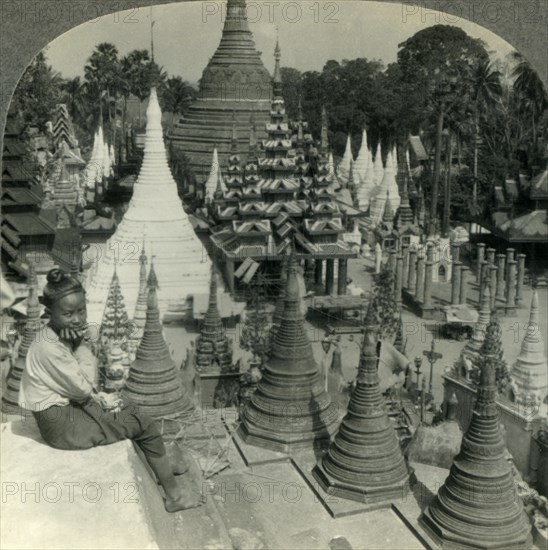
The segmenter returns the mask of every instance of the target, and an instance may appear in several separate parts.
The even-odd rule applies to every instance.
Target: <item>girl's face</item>
[[[60,329],[66,328],[81,329],[86,325],[87,315],[85,299],[84,293],[80,292],[76,292],[63,297],[54,303],[49,310],[51,322]]]

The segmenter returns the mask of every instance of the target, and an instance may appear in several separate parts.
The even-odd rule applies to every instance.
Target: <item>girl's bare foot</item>
[[[176,498],[171,498],[167,497],[165,501],[165,507],[166,511],[172,513],[189,509],[199,507],[204,503],[204,499],[202,495],[193,491],[188,493],[182,494]]]
[[[189,469],[190,465],[189,460],[187,453],[183,452],[179,445],[177,443],[173,443],[165,447],[167,452],[172,469],[173,474],[177,476],[185,474]]]

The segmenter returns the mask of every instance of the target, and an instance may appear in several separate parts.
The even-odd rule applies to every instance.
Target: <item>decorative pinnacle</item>
[[[155,273],[153,261],[153,259],[151,259],[151,264],[147,282],[147,286],[151,289],[155,289],[159,288],[159,285],[157,277]]]

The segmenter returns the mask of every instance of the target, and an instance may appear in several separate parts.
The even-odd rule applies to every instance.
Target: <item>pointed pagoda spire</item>
[[[109,345],[114,341],[121,341],[127,338],[129,325],[129,318],[125,307],[124,298],[121,290],[118,276],[115,268],[112,278],[108,296],[104,310],[101,326],[101,340],[103,345]]]
[[[409,471],[402,453],[394,426],[388,416],[379,384],[378,365],[379,356],[378,339],[378,322],[371,303],[365,321],[365,332],[361,350],[355,389],[351,395],[348,410],[327,452],[313,469],[313,474],[324,490],[333,495],[361,502],[384,504],[389,507],[391,502],[402,498],[409,479]]]
[[[18,349],[18,356],[13,363],[7,376],[5,390],[2,397],[2,411],[6,413],[16,413],[19,409],[18,401],[20,388],[21,379],[25,367],[26,357],[31,344],[36,338],[41,326],[40,315],[41,310],[38,298],[38,286],[34,261],[28,260],[29,267],[28,282],[27,314],[21,340]]]
[[[384,211],[387,192],[389,193],[392,213],[396,212],[400,204],[399,192],[394,173],[394,162],[393,155],[390,151],[387,156],[386,165],[383,173],[383,177],[378,189],[371,212],[371,220],[376,224],[382,219]]]
[[[379,186],[383,178],[384,168],[382,158],[382,154],[380,141],[378,141],[374,162],[374,182],[376,186]]]
[[[471,339],[467,341],[467,342],[461,353],[461,360],[468,360],[474,367],[475,365],[485,337],[485,333],[491,317],[490,304],[490,286],[486,285],[481,304],[478,321],[476,322]]]
[[[230,370],[232,363],[232,350],[231,345],[227,336],[219,313],[217,302],[217,273],[215,267],[212,267],[208,308],[204,317],[199,335],[196,341],[196,365],[201,372],[223,372]]]
[[[362,185],[362,183],[365,179],[367,168],[368,168],[369,156],[367,133],[366,129],[364,127],[362,134],[362,140],[359,151],[353,166],[354,174],[354,180],[356,184]]]
[[[193,412],[194,406],[189,395],[183,386],[176,367],[164,338],[160,318],[157,294],[158,282],[152,261],[148,279],[147,317],[143,337],[136,352],[136,359],[130,368],[129,375],[122,393],[123,398],[139,406],[145,414],[155,419],[164,418],[176,418],[187,419]]]
[[[139,286],[138,295],[135,308],[133,320],[133,330],[132,339],[139,343],[142,338],[144,329],[146,322],[147,298],[148,296],[147,277],[147,265],[148,261],[145,251],[145,244],[143,243],[139,259],[140,268],[139,273]]]
[[[526,405],[533,403],[538,406],[542,406],[548,394],[548,366],[544,348],[544,344],[539,322],[539,311],[538,292],[534,290],[531,303],[530,318],[526,333],[522,342],[521,351],[512,368],[511,375],[513,386],[514,399],[516,403]]]
[[[516,498],[516,491],[511,466],[507,459],[507,450],[500,431],[498,406],[495,401],[496,387],[494,363],[495,349],[487,344],[483,350],[484,359],[471,422],[463,438],[459,454],[455,458],[446,481],[419,519],[442,548],[513,548],[523,549],[532,548],[531,527],[524,510],[521,498]],[[486,342],[491,342],[494,338],[488,337]]]
[[[282,81],[280,65],[281,55],[281,50],[279,44],[279,37],[276,38],[276,44],[274,52],[275,64],[273,79],[273,94],[274,98],[278,97],[282,97]]]
[[[286,289],[289,265],[290,255],[286,253],[282,260],[280,275],[280,290],[273,315],[272,319],[271,336],[272,340],[282,321],[285,305]]]
[[[328,138],[328,118],[326,109],[324,104],[322,105],[321,118],[321,126],[320,149],[320,154],[326,156],[328,152],[329,147]]]
[[[116,251],[132,251],[136,249],[135,243],[141,243],[144,238],[156,255],[155,266],[162,281],[162,288],[158,295],[161,312],[165,313],[170,305],[184,306],[194,295],[207,295],[208,290],[209,258],[204,257],[204,248],[196,234],[178,195],[176,183],[171,174],[164,143],[160,109],[156,89],[152,87],[146,113],[147,120],[143,160],[129,205],[114,233],[106,244],[106,252],[99,261],[97,274],[91,278],[87,290],[89,323],[100,323],[114,268]],[[139,268],[137,261],[122,261],[118,267],[118,275],[128,309],[132,312],[138,296]]]
[[[351,173],[351,165],[353,158],[351,148],[351,137],[349,133],[346,142],[345,151],[342,159],[339,164],[337,168],[337,175],[339,180],[343,185],[347,183]]]
[[[398,225],[400,229],[405,226],[413,224],[413,212],[410,205],[408,191],[408,182],[409,178],[406,176],[401,178],[402,184],[402,188],[400,196],[401,200],[400,205],[398,209],[397,215],[398,219]]]
[[[289,260],[284,302],[285,306],[280,325],[273,339],[269,356],[256,391],[242,412],[240,430],[241,437],[248,443],[274,450],[286,452],[309,445],[319,440],[328,439],[335,427],[336,417],[328,395],[325,390],[325,385],[313,355],[312,348],[305,331],[297,273],[297,261],[293,251]]]
[[[204,197],[206,201],[212,200],[214,198],[215,192],[217,188],[219,180],[219,175],[221,172],[221,168],[219,162],[218,152],[216,146],[213,151],[211,165],[209,174],[208,178],[205,183],[204,192]]]
[[[383,222],[388,223],[392,223],[394,220],[394,212],[393,212],[390,198],[390,194],[388,190],[386,192],[386,199],[384,207],[383,216]]]

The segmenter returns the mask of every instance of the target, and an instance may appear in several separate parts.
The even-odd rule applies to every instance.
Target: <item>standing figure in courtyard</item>
[[[97,367],[94,358],[84,342],[87,320],[85,292],[80,282],[58,269],[52,269],[47,276],[48,282],[43,291],[43,300],[50,322],[43,327],[41,337],[36,339],[30,346],[26,360],[26,367],[22,379],[19,400],[21,407],[32,411],[44,440],[52,447],[65,450],[82,450],[127,439],[133,440],[143,452],[149,465],[156,475],[166,494],[165,508],[169,512],[174,512],[201,505],[201,497],[197,494],[186,494],[178,484],[166,454],[166,449],[157,424],[140,413],[136,406],[121,404],[116,394],[110,395],[97,391],[95,383]]]

